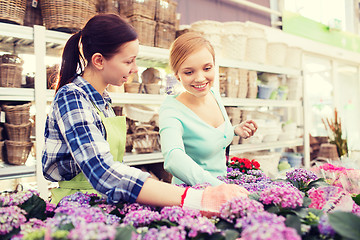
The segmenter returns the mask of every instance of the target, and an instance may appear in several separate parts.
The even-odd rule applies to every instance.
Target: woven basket
[[[174,25],[176,21],[176,14],[177,2],[173,0],[156,0],[156,7],[155,20],[165,23],[168,23]]]
[[[43,20],[41,12],[40,4],[36,4],[38,5],[35,7],[32,5],[33,1],[34,0],[26,0],[26,8],[24,21],[24,25],[26,26],[43,25]]]
[[[133,134],[127,134],[126,137],[126,142],[125,151],[128,152],[132,152],[133,148],[132,135]]]
[[[125,82],[124,87],[125,92],[130,93],[139,93],[140,87],[140,83],[126,83]]]
[[[202,33],[211,34],[219,34],[221,31],[222,27],[222,23],[217,21],[207,20],[201,20],[203,21],[198,21],[191,24],[191,30],[194,31]]]
[[[139,16],[154,20],[155,16],[156,0],[141,0],[143,1],[135,0],[121,0],[120,2],[119,0],[120,6],[120,13],[121,15],[125,15],[126,17]]]
[[[246,35],[236,34],[226,34],[222,36],[222,55],[224,58],[228,58],[240,60],[244,60],[245,59],[246,47],[246,42],[247,38]]]
[[[67,32],[69,33],[76,32],[82,28],[88,20],[96,14],[95,0],[66,0],[68,1],[60,0],[44,0],[40,2],[41,6],[42,15],[44,19],[45,27],[48,29],[52,29]]]
[[[17,165],[21,165],[25,164],[26,161],[31,150],[33,143],[31,142],[22,142],[6,140],[5,142],[6,148],[7,162],[10,164]]]
[[[23,25],[24,21],[26,5],[26,0],[1,0],[0,3],[0,21],[15,23],[22,25]]]
[[[149,153],[153,152],[158,149],[159,137],[159,133],[155,131],[148,130],[147,128],[139,126],[135,130],[135,134],[134,132],[132,140],[133,142],[133,146],[137,153]]]
[[[278,42],[267,43],[267,56],[266,60],[267,64],[271,65],[280,66],[284,66],[285,64],[285,60],[287,53],[287,44]]]
[[[222,24],[222,28],[225,33],[230,34],[246,34],[246,27],[244,23],[239,21],[228,21],[230,22],[225,22]]]
[[[0,126],[0,141],[3,140],[3,130],[4,128]]]
[[[0,87],[20,88],[21,87],[22,77],[22,69],[21,64],[11,63],[0,63]]]
[[[155,38],[155,32],[156,22],[153,20],[148,19],[140,16],[134,16],[129,18],[131,25],[135,28],[137,33],[138,33],[138,38],[141,45],[152,46],[154,46]]]
[[[248,87],[247,98],[256,98],[257,96],[258,87],[257,86],[257,72],[255,71],[249,71],[248,76]]]
[[[47,66],[46,70],[47,78],[47,88],[50,89],[55,89],[59,75],[59,68],[60,68],[59,64],[56,64],[52,66]]]
[[[247,97],[248,87],[248,71],[243,69],[239,69],[239,81],[238,92],[237,97],[240,98],[245,98]]]
[[[156,26],[155,35],[155,47],[165,48],[168,49],[171,45],[174,40],[175,40],[176,30],[174,26],[173,25],[164,23],[158,22]]]
[[[7,123],[13,124],[17,125],[26,124],[29,122],[30,116],[30,109],[31,103],[26,103],[28,104],[18,105],[3,105],[2,108],[5,112],[6,119]]]
[[[335,144],[328,143],[325,143],[321,144],[319,153],[318,154],[317,158],[320,158],[334,160],[338,160],[339,158],[338,151],[337,153],[337,148]]]
[[[27,122],[29,123],[18,125],[17,125],[5,123],[5,127],[9,138],[9,140],[16,141],[24,141],[22,142],[29,141],[30,139],[30,137],[32,124],[31,122]]]
[[[295,47],[288,47],[287,52],[285,63],[285,66],[288,67],[298,69],[300,69],[302,64],[302,49]]]
[[[266,59],[266,54],[267,40],[264,38],[248,38],[247,40],[246,55],[245,60],[251,62],[261,63],[265,63]]]
[[[4,151],[3,150],[5,141],[0,141],[0,162],[3,162],[4,158]]]
[[[116,116],[122,116],[123,108],[122,106],[114,106],[112,107],[114,112]]]
[[[160,92],[160,88],[162,87],[158,84],[152,84],[148,83],[150,84],[144,84],[144,87],[145,93],[150,94],[159,94]]]
[[[120,1],[118,0],[96,0],[96,12],[99,13],[112,13],[119,14],[120,12]]]

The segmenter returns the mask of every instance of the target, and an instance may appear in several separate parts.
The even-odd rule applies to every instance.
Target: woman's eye
[[[208,71],[212,69],[212,67],[210,66],[208,67],[207,67],[203,70]]]
[[[187,71],[189,72],[184,72],[185,75],[191,75],[192,73],[192,71]]]

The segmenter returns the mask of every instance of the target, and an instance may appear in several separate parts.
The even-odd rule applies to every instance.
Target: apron
[[[103,113],[99,110],[93,102],[93,104],[99,114],[106,131],[106,139],[109,144],[110,148],[110,153],[112,154],[114,161],[122,162],[125,150],[126,140],[126,120],[125,116],[105,117]],[[59,181],[59,187],[51,190],[52,195],[52,199],[51,203],[57,204],[63,197],[79,192],[87,193],[91,194],[92,193],[99,194],[92,186],[89,181],[82,172],[69,181]]]

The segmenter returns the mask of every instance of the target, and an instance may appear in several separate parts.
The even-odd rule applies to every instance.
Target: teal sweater
[[[217,176],[226,176],[226,162],[225,149],[231,142],[234,136],[234,129],[230,122],[223,104],[221,103],[220,96],[216,94],[211,90],[220,108],[225,120],[225,130],[222,131],[206,123],[191,110],[175,98],[178,96],[168,96],[165,100],[160,109],[160,127],[161,147],[164,158],[164,168],[173,175],[172,184],[179,184],[184,183],[191,185],[207,182],[214,186],[219,185],[224,182],[217,179]]]

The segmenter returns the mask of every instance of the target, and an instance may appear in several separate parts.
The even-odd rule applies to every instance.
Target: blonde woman
[[[231,142],[235,134],[245,138],[252,136],[257,129],[256,123],[251,120],[246,121],[234,127],[231,124],[221,101],[220,97],[212,88],[215,78],[215,55],[214,50],[210,43],[200,35],[196,33],[189,32],[176,39],[172,45],[170,51],[170,65],[176,77],[184,87],[185,91],[178,95],[172,96],[168,96],[160,108],[160,129],[162,153],[165,159],[164,168],[173,175],[172,183],[177,184],[185,183],[191,185],[207,182],[215,186],[224,183],[216,177],[226,175],[226,162],[225,149]]]

